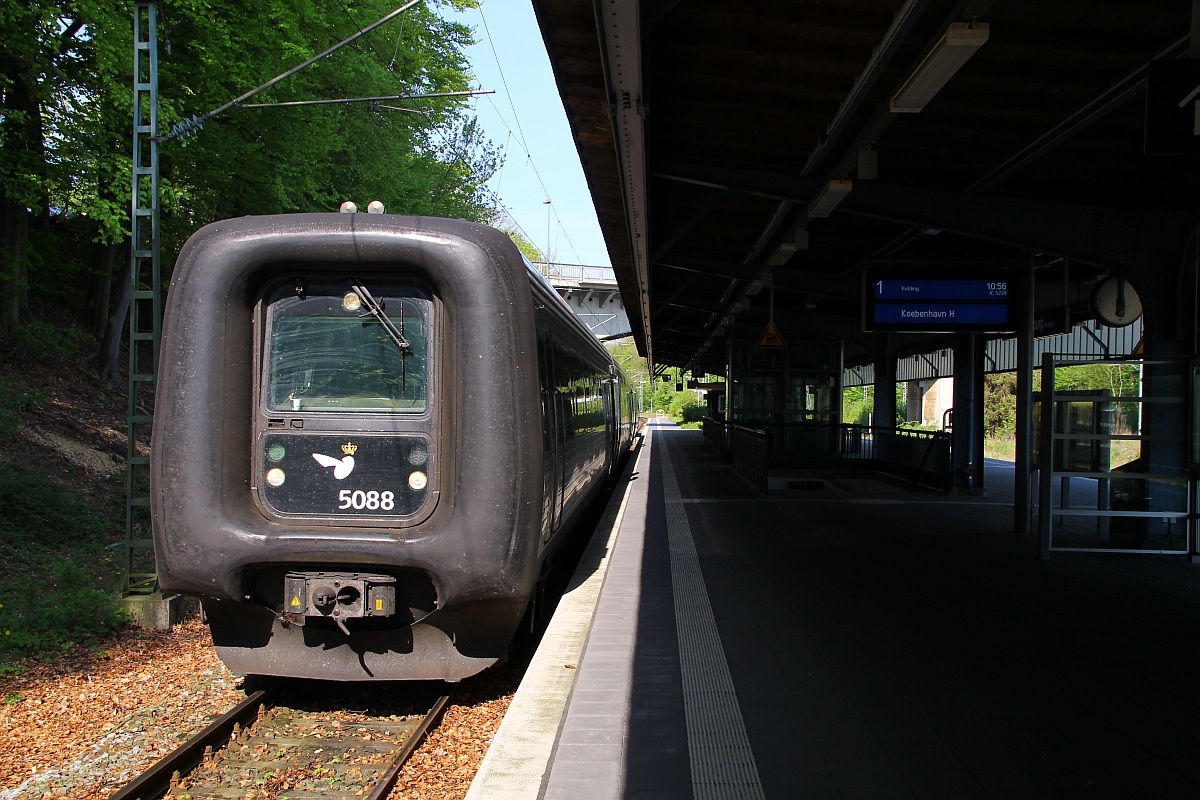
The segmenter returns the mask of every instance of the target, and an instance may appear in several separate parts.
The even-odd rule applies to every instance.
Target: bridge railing
[[[610,283],[616,286],[617,282],[614,269],[608,267],[540,262],[533,262],[538,270],[552,282],[557,279],[579,282],[596,283]]]

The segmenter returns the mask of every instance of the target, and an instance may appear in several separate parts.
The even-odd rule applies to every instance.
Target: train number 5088
[[[338,495],[339,501],[338,509],[373,510],[389,511],[395,509],[395,500],[394,493],[390,491],[379,492],[375,491],[347,490],[341,490]]]

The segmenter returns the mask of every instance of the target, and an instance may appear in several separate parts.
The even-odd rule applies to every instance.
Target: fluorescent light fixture
[[[773,266],[778,266],[784,264],[793,256],[796,251],[795,243],[781,242],[772,255],[769,262]]]
[[[770,288],[772,285],[772,276],[769,271],[765,271],[757,277],[751,280],[745,291],[745,297],[749,297],[757,294],[764,288]]]
[[[808,218],[824,218],[829,216],[834,209],[850,191],[853,185],[853,181],[847,180],[830,180],[814,197],[805,209],[805,213]]]
[[[983,44],[987,42],[989,34],[989,24],[958,22],[951,24],[944,35],[904,83],[891,100],[891,111],[898,113],[916,113],[922,111],[925,106]]]

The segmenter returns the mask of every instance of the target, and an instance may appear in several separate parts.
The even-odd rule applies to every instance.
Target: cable
[[[183,135],[191,134],[203,127],[203,123],[289,77],[299,72],[389,21],[393,18],[403,13],[416,4],[420,0],[411,0],[365,28],[359,28],[358,32],[263,84],[216,108],[201,115],[194,115],[175,126],[169,134],[155,138],[161,143]]]
[[[435,204],[444,197],[455,167],[461,162],[466,154],[467,144],[465,138],[461,141],[451,141],[441,125],[432,125],[432,132],[441,140],[435,144],[441,152],[454,156],[452,160],[444,161],[445,169],[441,180],[432,193],[431,199]],[[370,38],[363,35],[380,64],[396,81],[401,88],[408,88],[395,70],[395,56],[391,63],[387,63]],[[338,0],[339,5],[352,23],[357,27],[357,22],[342,0]],[[431,115],[425,113],[426,120],[432,124]],[[398,38],[396,52],[400,49]]]
[[[493,54],[503,87],[511,108],[517,132],[517,143],[525,154],[544,195],[550,200],[551,211],[577,262],[583,262],[559,214],[554,206],[553,201],[528,146],[514,101],[490,31],[482,7],[478,9],[483,28],[487,36],[487,43]],[[489,97],[496,115],[507,128],[511,140],[513,132],[504,115],[496,106],[495,102]],[[546,253],[546,258],[550,259],[552,254]],[[549,241],[546,246],[551,247]]]

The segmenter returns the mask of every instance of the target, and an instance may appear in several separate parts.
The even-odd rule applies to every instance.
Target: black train
[[[459,220],[368,214],[305,214],[244,218],[208,225],[188,240],[175,268],[165,315],[152,447],[154,541],[161,588],[201,597],[217,651],[234,673],[349,680],[462,679],[503,657],[547,562],[587,502],[614,472],[634,433],[633,394],[617,364],[505,235],[488,227]]]

